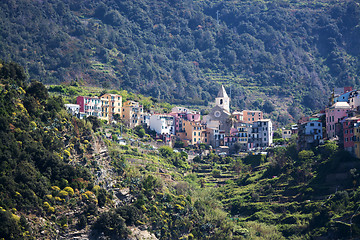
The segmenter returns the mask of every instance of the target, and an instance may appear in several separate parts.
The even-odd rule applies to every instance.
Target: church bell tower
[[[215,99],[216,106],[218,106],[229,112],[230,112],[230,98],[229,98],[223,85],[222,84],[221,88],[218,93],[217,97]]]

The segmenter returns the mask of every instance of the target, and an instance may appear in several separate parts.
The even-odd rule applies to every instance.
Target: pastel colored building
[[[248,137],[249,140],[248,145],[249,148],[265,148],[270,146],[273,142],[273,132],[272,123],[270,119],[264,119],[257,121],[252,124],[251,132]]]
[[[111,121],[113,120],[115,114],[119,114],[121,117],[122,107],[122,96],[115,94],[110,94],[108,93],[101,96],[100,99],[102,107],[102,109],[101,118],[106,120]]]
[[[201,120],[201,116],[199,112],[191,111],[186,108],[180,107],[174,107],[171,112],[170,115],[174,116],[175,118],[175,131],[178,132],[184,131],[184,120],[192,121],[196,122],[200,122]]]
[[[80,114],[87,116],[101,117],[102,109],[102,107],[100,99],[97,97],[78,96],[77,99],[77,103],[80,107]]]
[[[76,116],[80,118],[80,105],[78,104],[65,104],[65,107],[68,113],[70,113],[72,115]]]
[[[174,116],[167,114],[155,114],[150,117],[149,126],[151,130],[154,130],[157,134],[161,135],[166,134],[171,135],[175,134],[174,120]]]
[[[232,114],[232,115],[236,120],[238,122],[242,122],[243,120],[243,113],[239,111],[234,111]]]
[[[214,127],[207,127],[206,131],[208,135],[210,145],[214,148],[216,148],[220,146],[224,146],[225,132],[224,130],[219,130],[218,128]]]
[[[203,143],[208,144],[209,142],[208,138],[208,134],[206,131],[206,125],[199,122],[196,122],[187,120],[187,121],[183,122],[185,123],[184,127],[185,133],[185,138],[181,140],[183,140],[189,145],[193,145]]]
[[[290,139],[292,135],[292,130],[290,129],[282,129],[281,134],[282,132],[282,138],[285,139]]]
[[[341,88],[335,88],[333,94],[334,95],[333,98],[334,103],[339,102],[347,102],[350,94],[352,91],[353,90],[352,87],[345,87]]]
[[[323,138],[322,125],[321,121],[311,121],[303,123],[299,125],[298,138],[298,143],[300,148],[303,149],[309,149],[314,146],[316,146],[321,142]]]
[[[226,135],[224,139],[224,144],[230,148],[237,144],[240,146],[240,150],[247,150],[249,124],[245,123],[239,123],[236,128],[232,128],[230,131],[230,135]]]
[[[354,124],[354,148],[355,156],[360,159],[360,122],[358,122]]]
[[[326,127],[327,137],[328,139],[335,138],[337,137],[336,130],[336,124],[339,123],[339,119],[340,120],[347,116],[348,111],[351,109],[350,105],[346,102],[337,102],[330,107],[325,109],[326,119]]]
[[[242,111],[243,117],[243,121],[247,123],[251,123],[262,120],[263,118],[263,112],[261,111],[254,111],[248,110],[244,110]]]
[[[138,102],[132,101],[127,101],[123,103],[122,112],[121,110],[122,116],[122,118],[124,122],[128,127],[133,128],[144,123],[144,114],[142,104],[141,106]]]
[[[260,111],[244,110],[242,111],[234,111],[232,114],[235,119],[239,122],[252,123],[256,121],[262,120],[263,118],[263,113],[264,112]]]
[[[355,128],[357,127],[355,127],[360,120],[360,118],[358,117],[348,117],[350,118],[345,118],[345,119],[341,121],[343,129],[343,139],[342,137],[344,149],[352,154],[356,155],[355,154]]]

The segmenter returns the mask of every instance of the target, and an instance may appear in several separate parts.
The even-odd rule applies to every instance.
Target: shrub
[[[63,198],[67,197],[69,195],[70,194],[66,191],[63,190],[59,192],[59,196]]]
[[[73,188],[69,187],[66,187],[62,190],[65,191],[71,196],[75,195],[74,194],[74,192]]]
[[[163,146],[159,148],[159,151],[162,157],[167,158],[172,158],[174,153],[172,148],[168,146]]]
[[[126,228],[125,221],[116,211],[109,211],[111,212],[106,212],[100,215],[99,219],[95,223],[93,228],[101,232],[106,236],[108,236],[114,239],[127,239],[127,237],[130,233],[128,229]]]
[[[212,172],[212,176],[216,178],[220,177],[221,175],[221,171],[218,169],[214,169]]]

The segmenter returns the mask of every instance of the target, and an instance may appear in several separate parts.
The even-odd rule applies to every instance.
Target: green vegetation
[[[50,97],[44,85],[35,81],[29,84],[25,84],[25,73],[17,64],[0,62],[0,78],[2,86],[0,100],[0,132],[2,144],[0,144],[1,174],[0,189],[1,187],[0,204],[2,213],[1,222],[2,227],[8,226],[8,231],[0,231],[0,237],[7,239],[19,239],[35,237],[40,233],[31,234],[31,227],[39,218],[29,219],[29,215],[53,217],[55,213],[60,217],[63,210],[74,200],[79,198],[79,191],[85,191],[91,185],[92,179],[90,172],[85,168],[68,164],[71,160],[70,156],[82,152],[83,146],[81,139],[88,138],[91,130],[86,127],[85,121],[76,119],[68,115],[63,108],[63,102],[61,97]],[[52,237],[54,230],[46,229]],[[14,219],[9,221],[9,216]],[[66,220],[64,224],[68,224]]]
[[[0,98],[0,134],[2,143],[0,147],[0,239],[32,239],[61,237],[71,239],[71,234],[80,231],[93,237],[125,238],[131,234],[130,228],[146,229],[160,239],[312,239],[322,237],[336,239],[360,238],[360,215],[358,203],[360,199],[360,163],[331,141],[312,149],[299,151],[292,138],[288,146],[270,149],[266,155],[219,156],[212,151],[206,156],[197,156],[190,162],[186,152],[177,151],[151,139],[142,127],[127,129],[120,122],[110,125],[102,125],[93,119],[81,120],[68,115],[63,108],[63,97],[69,99],[72,95],[49,94],[44,85],[35,81],[27,84],[24,71],[17,64],[0,62],[1,93]],[[127,144],[121,145],[116,141],[120,136]],[[202,144],[197,151],[202,153],[206,146]]]
[[[99,87],[121,89],[150,96],[155,100],[172,103],[206,105],[213,100],[220,84],[225,84],[228,91],[231,85],[232,104],[234,108],[260,109],[285,125],[300,116],[302,112],[321,108],[327,104],[327,95],[334,86],[359,86],[359,35],[360,8],[356,0],[346,1],[325,0],[309,1],[294,0],[256,1],[170,1],[154,0],[100,1],[90,0],[82,2],[72,0],[68,1],[37,2],[21,0],[15,3],[11,1],[0,1],[1,35],[0,58],[19,62],[25,68],[31,79],[38,79],[45,83],[64,83],[76,86],[94,85]],[[312,94],[315,89],[320,94]],[[68,92],[78,91],[70,88]]]

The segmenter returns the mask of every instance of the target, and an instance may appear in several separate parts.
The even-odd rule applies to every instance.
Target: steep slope
[[[47,83],[69,82],[73,80],[83,83],[125,89],[173,102],[181,103],[206,104],[213,99],[220,83],[225,84],[232,97],[232,108],[250,107],[272,112],[272,104],[295,117],[308,108],[319,109],[328,103],[326,95],[335,86],[358,85],[359,55],[359,6],[358,1],[269,1],[195,1],[127,0],[37,1],[22,0],[18,1],[1,1],[0,6],[0,19],[2,27],[0,37],[0,58],[18,61],[25,67],[31,78],[38,78]],[[273,112],[273,117],[285,122],[287,118]],[[312,94],[314,89],[319,94]],[[264,99],[270,100],[265,104]]]

